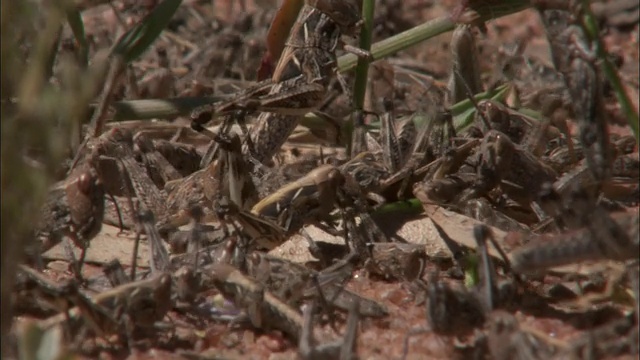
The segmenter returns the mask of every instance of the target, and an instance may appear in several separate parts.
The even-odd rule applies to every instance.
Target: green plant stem
[[[88,65],[89,57],[89,45],[86,38],[86,35],[80,11],[77,7],[73,6],[69,6],[67,10],[67,20],[76,40],[78,47],[78,57],[83,67],[85,67]]]
[[[137,120],[148,120],[160,118],[164,118],[171,119],[188,113],[196,107],[201,106],[225,99],[227,97],[215,96],[213,97],[185,97],[165,99],[151,99],[113,102],[112,106],[115,111],[115,115],[108,121]]]
[[[602,71],[612,87],[620,104],[621,109],[627,120],[627,121],[633,132],[637,143],[640,139],[639,128],[639,117],[638,113],[632,104],[624,88],[617,71],[609,59],[606,49],[599,36],[600,32],[596,19],[590,7],[588,0],[582,0],[583,14],[580,24],[594,46],[596,55],[600,62]]]
[[[141,21],[121,36],[111,50],[111,55],[117,55],[122,56],[123,60],[128,64],[135,60],[143,54],[159,36],[166,27],[178,8],[181,4],[183,0],[165,0],[160,3]]]
[[[362,57],[358,59],[356,68],[354,90],[353,94],[354,98],[354,105],[357,110],[362,110],[366,91],[368,77],[369,59],[363,58]],[[373,22],[375,7],[375,0],[364,0],[363,3],[362,16],[364,23],[361,29],[360,40],[359,45],[362,50],[369,51],[371,47]]]
[[[449,16],[443,16],[424,23],[413,28],[376,43],[371,47],[372,61],[376,61],[393,55],[399,51],[409,48],[421,42],[454,29],[456,25],[455,21]],[[500,5],[487,5],[486,7],[477,9],[480,16],[480,20],[485,21],[509,15],[523,10],[531,6],[528,1],[516,0],[506,0]],[[358,60],[356,56],[352,54],[348,54],[338,58],[338,67],[341,72],[346,72],[355,68]]]
[[[423,211],[422,203],[416,198],[412,198],[404,201],[399,201],[392,203],[386,204],[382,206],[373,213],[376,215],[380,215],[393,213],[404,212],[418,213],[422,213]]]
[[[376,61],[392,55],[400,51],[411,47],[423,41],[454,29],[455,24],[450,18],[445,16],[432,20],[396,35],[381,41],[375,44],[371,47],[372,61]],[[358,58],[352,54],[347,54],[338,58],[338,67],[340,72],[346,72],[351,70],[357,66]]]

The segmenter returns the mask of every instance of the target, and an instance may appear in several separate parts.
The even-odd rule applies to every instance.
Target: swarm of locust
[[[599,87],[579,96],[576,86],[598,86],[596,67],[578,56],[565,65],[557,39],[571,39],[563,31],[546,23],[557,69],[563,74],[581,129],[580,142],[570,137],[563,122],[535,119],[494,100],[473,101],[477,111],[472,124],[462,131],[456,129],[449,106],[481,91],[473,37],[467,24],[457,27],[451,44],[454,59],[449,89],[409,90],[429,100],[423,112],[409,109],[413,116],[400,117],[397,74],[405,70],[387,65],[378,67],[392,92],[371,95],[383,106],[377,133],[358,125],[353,132],[350,158],[321,163],[260,199],[260,179],[274,170],[266,166],[295,129],[299,117],[323,104],[332,80],[338,80],[348,94],[344,79],[336,71],[336,53],[342,45],[342,36],[356,33],[360,24],[357,8],[347,1],[318,0],[302,7],[271,78],[242,90],[227,100],[194,110],[191,127],[212,142],[204,157],[191,145],[149,137],[147,133],[117,126],[88,142],[66,179],[53,187],[36,234],[40,247],[28,251],[36,264],[40,253],[67,238],[84,251],[75,271],[81,282],[84,253],[104,221],[137,230],[137,240],[143,232],[149,241],[151,274],[143,279],[126,275],[117,265],[104,270],[113,288],[90,298],[76,281],[61,285],[53,284],[28,267],[21,268],[20,296],[35,292],[60,314],[43,322],[45,328],[61,325],[76,338],[78,325],[106,338],[124,332],[128,345],[135,346],[141,332],[157,331],[171,308],[196,313],[201,294],[214,288],[244,311],[253,327],[278,330],[297,343],[303,357],[352,357],[358,318],[386,316],[384,306],[342,288],[355,266],[364,265],[372,273],[386,277],[421,282],[425,258],[424,249],[407,244],[390,243],[369,214],[386,203],[414,195],[426,206],[441,206],[505,231],[517,232],[530,243],[503,260],[518,273],[583,260],[604,258],[626,260],[637,255],[637,213],[610,216],[603,206],[617,206],[630,195],[619,184],[638,181],[638,155],[627,139],[608,136],[599,108]],[[502,349],[492,345],[507,336],[509,346],[525,350],[540,339],[507,315],[490,317],[490,312],[507,301],[483,242],[492,234],[483,226],[474,233],[482,262],[483,284],[473,291],[456,291],[432,276],[424,287],[431,330],[447,335],[488,323],[487,339],[492,356],[500,358]],[[281,245],[299,231],[308,238],[311,251],[326,267],[319,271],[263,254]],[[344,341],[314,347],[314,320],[320,308],[330,319],[337,311],[349,313]],[[336,257],[304,233],[304,227],[311,224],[343,238],[348,246]],[[170,239],[187,239],[184,247],[170,256],[165,243]],[[203,127],[211,117],[225,117],[217,133]],[[443,314],[462,314],[459,324],[448,323]],[[558,344],[544,344],[545,354],[558,354]],[[555,231],[542,246],[538,232]],[[244,119],[259,113],[251,129],[246,128]],[[231,131],[234,121],[242,127],[243,137]],[[553,114],[555,103],[545,109],[545,115]],[[364,57],[367,52],[345,47]],[[545,21],[552,15],[541,9]],[[504,328],[514,329],[506,336]]]
[[[336,72],[336,51],[343,33],[352,33],[359,25],[357,8],[343,2],[319,1],[302,8],[272,78],[240,93],[231,100],[208,107],[214,115],[231,115],[218,134],[201,127],[200,116],[194,113],[193,127],[212,140],[211,154],[203,159],[191,148],[151,139],[143,132],[135,133],[125,127],[115,127],[98,137],[89,140],[77,156],[67,179],[56,186],[46,211],[55,217],[46,219],[36,234],[43,240],[32,256],[37,260],[39,254],[67,237],[85,250],[99,230],[103,217],[121,226],[135,227],[138,233],[146,233],[151,249],[151,277],[136,281],[134,263],[130,277],[117,268],[106,268],[105,272],[114,288],[90,298],[75,282],[61,286],[44,280],[29,268],[24,268],[25,292],[43,294],[63,315],[48,319],[41,326],[46,329],[61,324],[75,339],[78,321],[83,320],[92,332],[107,338],[122,332],[130,346],[136,346],[140,331],[154,331],[175,303],[186,299],[191,302],[198,293],[216,286],[226,296],[237,299],[237,306],[245,309],[255,327],[272,327],[305,344],[306,352],[351,352],[356,322],[350,319],[349,341],[342,345],[314,348],[312,318],[304,319],[299,313],[300,300],[311,301],[325,292],[331,307],[323,306],[331,313],[336,308],[351,312],[355,321],[360,316],[381,316],[387,312],[377,303],[340,289],[340,282],[330,275],[325,282],[320,274],[303,267],[299,269],[302,298],[290,296],[280,283],[265,288],[250,277],[262,275],[255,262],[246,263],[256,250],[268,250],[278,246],[308,223],[324,224],[327,230],[338,234],[331,214],[336,207],[353,223],[355,213],[367,214],[362,191],[337,166],[323,165],[304,177],[284,186],[262,200],[258,199],[253,177],[266,166],[259,163],[272,157],[295,127],[299,115],[318,106]],[[188,235],[187,256],[169,257],[162,238],[189,222],[193,223]],[[257,111],[262,112],[243,145],[239,137],[228,130],[234,118],[243,117]],[[266,274],[286,277],[297,268],[285,262],[277,270],[275,266]],[[206,223],[212,220],[218,223],[212,232],[220,234],[208,244],[200,240],[209,235]],[[83,256],[75,270],[78,280],[84,281],[82,269]],[[199,164],[200,169],[192,173],[193,164]],[[329,271],[340,275],[341,269]],[[65,299],[61,308],[55,304]]]

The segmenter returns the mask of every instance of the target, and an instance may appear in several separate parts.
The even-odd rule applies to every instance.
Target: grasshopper
[[[566,345],[558,347],[562,350],[560,356],[569,358],[588,357],[597,356],[600,354],[606,354],[609,356],[622,356],[633,353],[637,353],[637,348],[638,328],[633,316],[624,316],[622,318],[610,321],[607,323],[596,327],[587,333],[580,336]]]
[[[333,209],[335,202],[335,195],[339,186],[343,185],[345,180],[341,172],[334,165],[322,165],[312,171],[306,176],[286,185],[259,202],[251,209],[252,213],[271,219],[282,226],[288,233],[294,233],[301,229],[305,222],[318,223],[322,220],[327,220],[328,215]]]
[[[306,222],[319,223],[320,220],[326,219],[333,208],[336,189],[342,179],[341,175],[337,169],[329,164],[316,169],[306,176],[285,186],[271,195],[265,198],[253,206],[250,212],[240,208],[233,202],[223,197],[217,201],[218,211],[225,218],[229,218],[241,225],[239,232],[250,239],[249,249],[265,249],[270,250],[282,244],[292,234],[300,230]]]
[[[495,190],[499,189],[524,210],[524,214],[519,215],[518,221],[529,223],[536,221],[533,216],[526,216],[532,202],[544,182],[548,181],[553,182],[557,177],[556,172],[530,153],[512,142],[508,136],[496,130],[491,130],[486,133],[475,153],[469,157],[464,165],[460,167],[457,173],[419,183],[414,186],[414,192],[423,191],[427,199],[444,204],[453,204],[461,208],[467,208],[467,202],[482,197],[486,197],[495,204],[500,204],[503,210],[509,210],[509,205],[498,202],[505,197],[495,198]]]
[[[90,240],[98,234],[101,228],[104,214],[104,187],[95,169],[90,167],[88,168],[78,168],[73,171],[66,180],[56,183],[49,192],[45,204],[41,210],[41,215],[36,228],[36,237],[39,241],[39,249],[35,250],[33,255],[38,260],[41,253],[56,245],[65,237],[69,238],[75,245],[82,249],[81,256],[75,268],[76,276],[81,278],[81,270]],[[34,249],[27,249],[28,253]]]
[[[260,249],[265,249],[270,250],[282,244],[287,239],[286,232],[279,224],[266,217],[238,208],[236,204],[225,198],[221,198],[217,202],[219,216],[224,219],[228,218],[240,224],[240,228],[237,229],[239,233],[250,242],[246,244],[247,250]],[[231,224],[235,227],[235,222]]]
[[[372,257],[365,262],[365,267],[369,272],[380,276],[386,279],[396,279],[410,281],[416,280],[421,277],[426,263],[426,254],[422,245],[406,243],[373,243]]]
[[[66,284],[56,284],[35,270],[25,265],[19,265],[17,274],[17,278],[15,290],[17,291],[21,300],[23,292],[32,295],[34,293],[38,294],[37,299],[43,300],[50,307],[58,311],[65,312],[72,308],[74,304],[71,294],[78,292],[78,283],[72,280]],[[22,301],[16,302],[21,303]]]
[[[492,358],[499,360],[505,360],[514,358],[551,358],[562,350],[566,350],[567,345],[541,332],[530,329],[520,324],[515,316],[505,311],[499,310],[492,313],[488,320],[487,331],[487,339],[489,351]]]
[[[386,240],[386,238],[377,227],[366,211],[363,194],[361,188],[349,175],[345,175],[339,168],[329,164],[325,164],[313,170],[305,176],[284,186],[259,202],[252,208],[251,212],[258,216],[268,219],[277,224],[284,229],[287,236],[300,231],[304,225],[313,224],[332,234],[339,234],[332,226],[333,222],[330,215],[335,207],[343,211],[350,207],[362,217],[371,227],[372,234]],[[353,217],[346,220],[354,222]]]
[[[167,199],[167,204],[171,217],[167,219],[159,219],[158,226],[161,231],[171,227],[179,226],[185,224],[188,217],[185,210],[196,204],[203,206],[205,211],[204,221],[211,218],[215,218],[214,204],[221,195],[229,197],[232,202],[241,209],[249,209],[257,200],[257,192],[249,171],[249,167],[241,153],[241,145],[239,137],[234,134],[224,135],[210,134],[206,131],[219,145],[219,151],[216,157],[207,167],[192,174],[171,189]],[[205,129],[199,129],[205,133]]]
[[[536,156],[540,156],[544,152],[546,144],[560,136],[560,132],[557,128],[546,123],[532,118],[510,108],[494,100],[483,100],[478,103],[477,112],[473,126],[478,127],[483,134],[491,130],[497,130],[507,135],[511,141],[522,146]]]
[[[233,299],[236,305],[244,308],[253,326],[258,328],[275,329],[281,331],[291,338],[303,344],[303,356],[320,351],[335,351],[338,346],[321,347],[317,349],[310,349],[313,337],[313,329],[310,318],[311,314],[308,308],[304,317],[297,311],[265,289],[258,283],[243,274],[232,266],[224,264],[213,264],[206,270],[206,278],[218,288],[224,296]],[[349,348],[342,350],[351,352],[353,348],[358,312],[358,302],[350,307],[350,319],[348,323],[348,340],[344,346]]]
[[[419,286],[423,287],[426,294],[426,313],[429,325],[412,329],[407,334],[404,340],[402,359],[406,359],[409,351],[410,339],[418,335],[426,333],[431,331],[437,334],[448,335],[468,333],[475,327],[480,327],[484,323],[486,316],[485,311],[479,298],[472,292],[464,288],[456,286],[452,286],[440,280],[436,273],[430,273],[427,284],[421,281],[418,282]]]
[[[482,83],[480,77],[481,72],[479,66],[478,51],[476,47],[475,39],[471,31],[471,26],[461,24],[456,26],[451,39],[452,58],[453,58],[451,71],[448,86],[451,97],[452,103],[457,103],[466,99],[468,95],[473,95],[482,92]]]
[[[432,162],[451,150],[456,133],[453,126],[451,113],[443,109],[442,105],[446,99],[446,94],[433,91],[426,97],[430,107],[438,110],[417,111],[413,116],[401,121],[396,119],[393,106],[396,95],[394,91],[384,97],[385,113],[380,118],[380,132],[377,143],[369,137],[366,142],[362,134],[354,131],[352,160],[343,166],[346,171],[356,178],[363,187],[386,198],[397,196],[403,199],[410,182],[428,171],[424,166]],[[453,62],[449,87],[454,103],[463,100],[464,86],[472,95],[482,90],[478,72],[473,70],[477,65],[477,51],[474,39],[467,26],[458,26],[452,38]],[[389,88],[394,88],[395,73],[391,65],[382,70],[390,84]],[[414,122],[422,118],[426,118],[430,121],[419,130]],[[362,154],[363,151],[373,151],[376,147],[382,155]],[[391,188],[397,189],[397,194],[388,193]],[[459,160],[467,156],[457,156]],[[395,186],[400,182],[399,189]],[[383,168],[378,164],[384,164]]]
[[[387,315],[387,310],[377,302],[359,295],[343,288],[344,283],[351,277],[350,267],[335,269],[331,267],[319,272],[309,269],[302,265],[261,253],[255,252],[248,256],[247,265],[247,274],[266,287],[264,288],[294,307],[298,307],[304,300],[312,298],[325,300],[329,306],[348,312],[352,304],[358,304],[359,314],[366,317],[382,317]]]
[[[116,314],[125,314],[130,316],[135,326],[150,327],[157,321],[161,320],[172,307],[171,300],[171,277],[166,272],[151,278],[129,283],[97,295],[94,299],[95,303],[110,309],[116,309]]]
[[[217,192],[229,196],[230,200],[237,204],[240,208],[247,209],[257,202],[257,191],[250,174],[251,169],[241,152],[241,145],[239,137],[235,134],[223,135],[214,134],[203,128],[198,127],[197,129],[209,136],[217,143],[221,151],[219,156],[225,161],[227,176],[221,176],[222,190]],[[204,188],[208,193],[209,198],[215,197],[210,189]]]
[[[213,264],[206,269],[202,274],[209,280],[221,291],[223,295],[232,299],[239,306],[245,309],[253,325],[258,328],[264,327],[278,329],[294,339],[298,340],[302,331],[304,325],[302,316],[295,310],[284,302],[265,290],[261,285],[244,275],[238,270],[232,266],[225,264]]]
[[[115,128],[110,131],[108,139],[105,144],[101,149],[105,154],[103,155],[115,158],[124,168],[128,179],[123,179],[124,182],[131,185],[129,196],[137,198],[141,207],[151,211],[159,217],[163,217],[167,216],[166,197],[154,183],[145,170],[135,159],[134,150],[133,134],[129,129],[121,128]]]
[[[452,286],[439,280],[437,273],[430,273],[428,283],[424,284],[422,280],[418,281],[419,286],[424,287],[427,296],[426,313],[429,324],[428,328],[418,328],[410,330],[404,342],[403,359],[407,355],[410,337],[429,331],[444,335],[451,335],[469,333],[475,328],[482,326],[493,311],[498,307],[504,305],[513,293],[506,285],[510,285],[510,281],[499,283],[493,262],[487,250],[486,240],[490,240],[504,259],[508,268],[510,265],[506,255],[497,245],[489,228],[484,225],[476,225],[472,231],[477,244],[476,252],[479,259],[478,271],[479,277],[479,283],[471,290],[464,287]]]
[[[128,340],[132,339],[134,329],[139,328],[147,329],[153,327],[154,323],[161,320],[172,307],[171,298],[171,276],[165,273],[148,279],[128,283],[117,287],[111,290],[101,293],[86,301],[76,301],[76,308],[69,310],[69,316],[59,315],[52,317],[41,322],[40,326],[45,329],[64,323],[67,319],[73,322],[78,321],[81,317],[91,324],[92,329],[99,335],[104,335],[120,333],[121,325],[125,327]]]
[[[143,162],[148,173],[158,188],[162,189],[167,182],[182,178],[182,174],[170,163],[166,157],[159,152],[151,139],[142,132],[138,132],[133,138],[133,140],[138,152],[142,154]]]
[[[43,243],[42,251],[45,251],[61,241],[62,236],[69,236],[78,247],[86,248],[85,242],[91,239],[100,231],[104,209],[104,188],[95,170],[91,168],[85,171],[76,171],[65,180],[54,185],[49,193],[45,205],[41,211],[42,216],[36,231],[38,238],[42,239]]]
[[[308,336],[309,326],[304,320],[300,313],[266,289],[263,285],[247,276],[234,267],[226,264],[215,264],[208,267],[204,274],[206,281],[211,281],[221,292],[224,296],[233,299],[236,304],[245,309],[253,325],[258,328],[271,328],[279,330],[296,340],[301,341],[304,336]],[[353,314],[353,306],[357,309],[356,314],[361,315],[359,308],[363,304],[368,305],[367,301],[352,299],[347,309]]]
[[[169,255],[163,243],[163,241],[155,225],[155,219],[153,213],[149,210],[142,212],[139,216],[139,221],[147,236],[149,243],[151,256],[150,265],[152,273],[160,273],[171,270],[169,268],[170,261]]]
[[[591,174],[588,162],[582,161],[570,171],[559,178],[554,184],[554,189],[559,193],[566,196],[572,189],[577,184],[595,194],[599,186],[606,197],[614,190],[616,184],[624,185],[626,182],[630,185],[637,185],[637,180],[639,176],[639,172],[640,164],[637,152],[629,154],[619,155],[611,165],[611,179],[599,183],[595,181]],[[628,191],[625,196],[629,197]],[[612,195],[616,196],[615,191]]]
[[[302,359],[339,359],[344,360],[357,358],[354,354],[356,345],[359,316],[358,303],[354,304],[349,310],[349,315],[347,320],[344,338],[336,341],[315,346],[314,342],[313,325],[313,319],[316,308],[316,303],[314,300],[310,305],[305,308],[303,316],[304,324],[298,346],[298,351]]]
[[[172,306],[171,299],[171,277],[163,271],[168,268],[168,256],[153,224],[153,216],[149,210],[140,216],[140,221],[150,239],[153,254],[151,262],[154,270],[160,274],[149,279],[129,283],[117,261],[104,270],[109,277],[110,281],[118,286],[111,290],[99,294],[92,299],[87,298],[75,289],[66,291],[58,290],[54,295],[60,293],[62,297],[66,296],[78,308],[68,311],[69,315],[64,318],[54,317],[43,322],[42,327],[54,326],[68,318],[77,319],[80,314],[98,335],[104,335],[118,333],[121,326],[124,325],[129,340],[132,339],[133,330],[138,327],[149,328],[157,321],[161,320]],[[22,270],[34,279],[34,271],[26,268]],[[42,280],[36,283],[41,284]]]
[[[430,120],[428,124],[418,131],[413,118],[421,115],[419,114],[400,121],[396,120],[389,103],[385,114],[380,117],[381,122],[380,133],[377,141],[367,134],[367,139],[354,131],[353,149],[359,149],[359,153],[352,152],[353,158],[341,166],[342,171],[354,177],[370,198],[377,202],[384,202],[381,198],[405,197],[405,193],[410,181],[422,176],[435,166],[425,167],[429,164],[438,159],[448,151],[455,135],[450,112],[442,110],[429,115]],[[388,192],[392,189],[396,189],[396,195]]]
[[[79,291],[79,284],[73,280],[65,284],[57,284],[46,278],[36,271],[26,266],[20,265],[18,273],[18,290],[26,290],[32,293],[37,293],[39,298],[44,300],[58,310],[64,313],[50,318],[44,321],[41,325],[44,328],[54,325],[81,314],[86,322],[95,333],[99,335],[103,335],[116,329],[116,322],[110,313],[105,309],[100,306],[96,306],[92,300]]]
[[[581,183],[575,181],[565,194],[558,191],[557,184],[545,184],[539,198],[540,205],[544,211],[551,216],[562,233],[550,235],[528,236],[528,243],[522,247],[513,251],[512,257],[516,270],[526,272],[588,260],[608,259],[622,261],[632,259],[637,252],[639,244],[637,240],[638,234],[638,212],[630,212],[610,215],[604,207],[596,202],[596,195],[587,187],[583,187]]]
[[[348,1],[318,0],[303,6],[286,42],[285,48],[277,64],[271,79],[262,82],[242,92],[227,102],[207,106],[194,110],[192,117],[197,123],[203,112],[211,112],[221,114],[236,110],[241,110],[249,112],[262,111],[255,126],[249,135],[249,141],[243,149],[243,153],[252,155],[260,162],[266,162],[278,151],[297,125],[299,117],[321,105],[331,81],[336,75],[336,52],[342,35],[355,33],[361,23],[356,5]],[[369,56],[362,51],[354,51],[361,56]]]
[[[85,154],[78,154],[79,161],[72,171],[73,173],[82,169],[95,169],[104,187],[104,193],[109,194],[113,199],[115,195],[125,195],[128,202],[129,218],[133,219],[135,213],[131,198],[135,195],[144,207],[160,214],[165,213],[165,197],[151,180],[142,166],[136,161],[133,146],[133,133],[127,128],[114,128],[99,137],[88,142]],[[118,216],[121,216],[118,208]],[[105,215],[109,215],[108,210]]]
[[[114,259],[103,266],[103,272],[109,281],[112,287],[116,287],[124,284],[129,282],[131,279],[126,276],[124,268],[118,259]]]
[[[218,159],[210,164],[207,168],[192,174],[184,179],[177,179],[166,182],[164,187],[168,195],[159,189],[145,170],[135,159],[133,134],[126,128],[115,128],[98,139],[92,153],[96,153],[95,157],[116,159],[116,163],[120,163],[127,175],[124,180],[125,188],[130,188],[127,195],[136,197],[143,208],[152,211],[158,221],[158,228],[163,231],[173,227],[185,224],[188,218],[187,209],[194,204],[204,204],[207,216],[212,216],[211,201],[220,192],[231,191],[234,200],[241,204],[245,201],[251,204],[256,202],[254,185],[245,170],[246,166],[240,154],[241,146],[239,139],[222,135],[215,138],[222,144]],[[152,154],[156,164],[172,167],[161,154],[142,136],[136,136],[137,145],[140,150],[147,154],[146,159]],[[235,177],[228,182],[223,175],[227,170]],[[175,172],[173,178],[180,176]],[[124,181],[119,178],[116,183]]]
[[[612,217],[601,209],[594,216],[590,225],[555,235],[547,235],[531,236],[528,243],[512,252],[511,257],[516,271],[527,272],[589,260],[599,260],[608,259],[622,261],[637,258],[640,250],[638,239],[638,212],[617,214]]]
[[[537,7],[545,27],[551,50],[553,63],[562,76],[573,102],[574,112],[579,123],[580,131],[580,140],[585,150],[587,162],[594,178],[599,182],[606,180],[610,175],[610,165],[613,159],[610,150],[610,144],[607,125],[604,116],[603,106],[602,83],[593,51],[596,42],[589,38],[577,21],[584,21],[580,3],[575,2],[556,4],[552,2],[541,0],[536,0],[533,4]]]

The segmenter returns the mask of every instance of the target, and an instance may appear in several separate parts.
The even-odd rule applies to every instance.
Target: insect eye
[[[98,180],[95,175],[90,172],[86,172],[82,174],[81,174],[78,180],[78,187],[81,192],[85,194],[89,194],[94,186],[97,184]]]

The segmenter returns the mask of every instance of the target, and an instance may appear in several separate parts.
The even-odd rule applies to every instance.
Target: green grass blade
[[[89,46],[87,41],[86,36],[84,25],[82,19],[81,14],[77,7],[69,7],[67,10],[67,20],[72,31],[74,35],[79,51],[79,59],[85,67],[88,63]]]
[[[454,125],[457,132],[463,131],[465,129],[472,123],[475,116],[476,110],[472,102],[468,99],[466,99],[453,105],[451,109],[454,120]],[[495,89],[483,93],[477,94],[473,97],[476,103],[482,100],[490,99],[504,103],[505,97],[509,93],[510,87],[507,83]]]
[[[371,49],[372,56],[374,61],[390,56],[400,51],[411,47],[421,42],[446,32],[453,30],[456,24],[449,16],[444,16],[432,20],[401,33],[374,44]],[[469,6],[478,12],[480,19],[486,21],[518,12],[530,7],[529,1],[521,0],[507,0],[503,1],[494,1],[495,4],[480,4],[476,6],[472,0]],[[338,67],[341,72],[351,71],[355,67],[358,59],[354,54],[347,54],[338,58]]]
[[[368,77],[369,59],[360,58],[357,62],[355,77],[354,92],[354,105],[356,109],[362,109],[366,91]],[[363,3],[362,17],[364,21],[364,25],[361,29],[360,40],[359,45],[361,49],[368,51],[371,47],[373,22],[375,7],[375,0],[365,0]]]
[[[127,64],[133,61],[143,54],[156,39],[166,27],[178,8],[181,4],[183,0],[165,0],[157,6],[143,19],[134,27],[121,36],[112,49],[111,56],[118,55],[122,57]]]
[[[588,1],[582,1],[584,11],[581,23],[583,29],[595,46],[595,52],[597,57],[600,62],[602,71],[609,82],[616,96],[621,107],[622,112],[626,118],[628,123],[632,130],[637,142],[640,140],[639,123],[639,116],[637,111],[634,107],[625,90],[621,80],[615,67],[611,62],[604,44],[600,38],[600,31],[597,20],[592,12]]]

